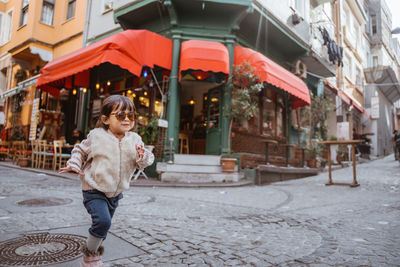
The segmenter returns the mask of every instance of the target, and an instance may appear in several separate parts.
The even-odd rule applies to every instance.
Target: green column
[[[226,44],[229,54],[229,78],[227,83],[223,89],[223,104],[221,120],[221,150],[222,154],[228,154],[228,140],[232,140],[228,138],[231,133],[229,131],[230,122],[231,114],[230,109],[231,109],[232,85],[233,64],[234,58],[234,40],[227,40]]]
[[[178,34],[173,34],[173,50],[172,67],[170,76],[169,87],[168,101],[167,112],[168,125],[165,151],[165,155],[166,159],[169,159],[169,151],[170,143],[169,139],[174,138],[173,154],[177,152],[179,143],[178,142],[179,127],[180,111],[179,109],[180,103],[178,87],[179,65],[180,50],[181,42],[181,36]]]

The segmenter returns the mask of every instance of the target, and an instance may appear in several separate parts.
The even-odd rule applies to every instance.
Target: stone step
[[[160,174],[161,181],[165,182],[184,183],[201,183],[224,182],[237,182],[244,178],[244,174],[239,172],[231,173],[191,173],[169,172],[165,172]]]
[[[178,154],[174,154],[174,163],[177,164],[183,164],[194,165],[192,164],[201,165],[212,165],[219,166],[220,162],[221,156],[207,155],[194,155]]]
[[[156,170],[158,173],[165,172],[187,173],[222,173],[221,165],[199,165],[194,162],[191,163],[193,164],[171,164],[164,162],[158,162],[156,166]],[[235,166],[235,170],[233,171],[237,172],[238,170],[238,166]]]

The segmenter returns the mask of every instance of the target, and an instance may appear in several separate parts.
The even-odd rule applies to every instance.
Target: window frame
[[[114,1],[112,0],[102,0],[101,13],[103,14],[113,10],[114,6]],[[107,4],[110,4],[111,2],[111,7],[107,9],[105,8]]]
[[[69,20],[74,18],[76,14],[76,5],[77,1],[75,0],[67,0],[67,7],[66,20]],[[73,14],[70,14],[70,7],[73,2],[74,9],[73,7]]]
[[[11,36],[12,30],[11,32],[12,27],[13,11],[15,10],[11,9],[4,13],[5,14],[4,21],[4,25],[5,31],[2,31],[3,35],[1,36],[0,37],[1,38],[0,40],[2,46],[11,40]]]
[[[47,25],[52,26],[54,25],[55,6],[55,0],[43,0],[42,3],[42,8],[40,22]],[[46,4],[48,4],[52,6],[52,13],[51,20],[51,24],[49,24],[45,21],[44,21],[43,17],[43,13],[45,5]]]
[[[21,7],[20,18],[19,27],[22,27],[26,25],[28,21],[29,4],[29,0],[21,0]]]

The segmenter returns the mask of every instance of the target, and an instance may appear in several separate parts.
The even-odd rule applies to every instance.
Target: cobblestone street
[[[270,266],[400,266],[400,165],[392,156],[358,165],[357,172],[360,187],[353,188],[346,186],[325,186],[329,176],[326,172],[313,177],[261,186],[250,186],[235,188],[151,188],[133,187],[126,191],[114,218],[110,233],[115,241],[107,239],[104,244],[106,252],[104,258],[106,266]],[[72,179],[67,179],[0,166],[0,242],[25,233],[40,231],[55,231],[69,234],[74,227],[88,228],[90,219],[81,203],[82,199],[79,181]],[[118,257],[112,251],[118,249],[118,239],[139,249],[140,253],[134,256]],[[352,167],[333,171],[333,181],[352,182]],[[21,201],[46,197],[51,201],[58,200],[58,204],[43,206],[21,205]],[[70,266],[65,263],[56,266]]]

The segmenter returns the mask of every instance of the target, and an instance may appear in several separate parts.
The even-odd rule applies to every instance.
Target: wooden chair
[[[1,141],[0,144],[0,158],[1,160],[5,160],[6,158],[10,156],[10,142],[6,141]]]
[[[189,139],[188,135],[181,133],[179,133],[179,153],[182,154],[189,154]]]
[[[53,165],[53,170],[55,171],[65,166],[67,161],[71,156],[71,154],[63,153],[62,152],[64,141],[60,140],[57,140],[53,141],[54,148]]]
[[[19,158],[25,157],[26,155],[26,142],[24,141],[13,141],[12,144],[11,148],[12,160],[13,163],[18,163]]]
[[[33,168],[38,168],[39,166],[39,160],[40,156],[39,151],[39,140],[32,140],[31,143],[32,149],[31,166]]]
[[[39,156],[39,160],[38,167],[41,168],[45,169],[46,167],[51,168],[53,163],[53,158],[54,154],[52,151],[48,151],[48,149],[50,146],[48,145],[46,140],[38,140]]]

